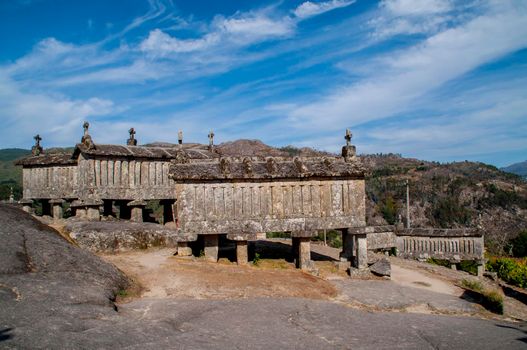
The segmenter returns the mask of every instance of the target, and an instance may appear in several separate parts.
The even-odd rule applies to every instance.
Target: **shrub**
[[[487,263],[487,269],[497,273],[499,278],[506,282],[519,287],[523,288],[527,288],[527,267],[524,262],[520,262],[510,258],[499,258],[495,259],[490,259]]]
[[[466,225],[470,224],[471,215],[470,211],[463,206],[455,199],[449,197],[438,200],[434,205],[432,212],[432,214],[435,220],[441,227],[446,228],[451,227],[455,223],[459,224]]]
[[[385,200],[380,203],[380,211],[384,219],[391,225],[395,224],[395,223],[397,219],[397,213],[398,211],[397,204],[391,195],[388,195],[385,199]]]
[[[258,266],[260,262],[261,258],[260,259],[260,255],[259,253],[255,253],[253,260],[253,265]]]

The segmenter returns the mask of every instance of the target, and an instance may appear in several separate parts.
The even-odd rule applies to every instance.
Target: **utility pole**
[[[407,228],[410,228],[410,208],[409,189],[409,182],[407,178],[406,183],[406,212],[407,210],[406,217],[406,224]]]

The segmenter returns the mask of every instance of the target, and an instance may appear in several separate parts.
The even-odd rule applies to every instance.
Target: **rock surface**
[[[34,219],[28,214],[15,207],[0,204],[0,281],[0,333],[10,328],[12,337],[23,334],[30,334],[36,329],[48,334],[55,334],[68,330],[80,330],[88,328],[95,318],[109,316],[115,313],[112,300],[118,291],[127,287],[129,280],[117,268],[86,251],[74,246],[68,242],[54,230]],[[52,340],[48,337],[40,339],[39,347],[52,347]]]
[[[177,244],[175,239],[176,231],[158,224],[150,223],[139,223],[128,221],[80,221],[76,219],[69,219],[64,227],[64,232],[81,247],[92,252],[119,252],[137,249],[144,249],[157,246],[175,247]]]
[[[389,260],[385,258],[381,258],[372,265],[369,267],[371,272],[379,276],[385,276],[389,277],[391,274],[391,265]]]

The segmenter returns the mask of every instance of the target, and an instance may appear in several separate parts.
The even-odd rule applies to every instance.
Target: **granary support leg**
[[[64,201],[61,199],[54,199],[49,201],[52,206],[52,215],[54,220],[59,220],[63,218],[63,206],[62,206]]]
[[[208,260],[216,262],[218,261],[219,246],[219,242],[218,235],[216,234],[207,234],[205,235],[204,236],[204,250],[205,258]]]
[[[360,268],[358,269],[367,268],[368,266],[367,243],[367,235],[365,234],[355,234],[356,249],[355,260],[355,267]]]
[[[477,262],[477,275],[478,277],[482,277],[484,275],[485,269],[485,261],[483,260],[481,260]]]
[[[299,237],[298,240],[298,250],[297,267],[304,270],[309,268],[310,266],[311,268],[311,253],[310,244],[311,238],[309,237]]]
[[[236,241],[236,252],[237,264],[240,265],[246,265],[248,262],[248,242],[246,241]]]
[[[146,206],[147,202],[140,200],[135,200],[131,202],[126,205],[131,208],[131,218],[130,216],[131,221],[138,222],[143,222],[143,210]]]
[[[86,216],[88,220],[95,221],[99,221],[101,216],[100,213],[100,208],[103,204],[103,201],[98,199],[85,199],[84,202],[86,209]]]

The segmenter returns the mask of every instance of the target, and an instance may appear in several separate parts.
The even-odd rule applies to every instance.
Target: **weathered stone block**
[[[367,235],[365,234],[356,234],[355,237],[356,244],[355,267],[359,268],[359,269],[368,267],[368,262],[367,239]]]
[[[177,245],[177,255],[180,256],[184,257],[188,256],[192,256],[192,250],[188,243],[189,242],[178,242]]]
[[[237,264],[240,265],[246,265],[248,262],[248,246],[247,241],[236,241],[236,250]]]
[[[375,274],[379,276],[391,276],[391,265],[389,260],[385,258],[382,258],[377,261],[372,265],[370,267],[370,271]]]

